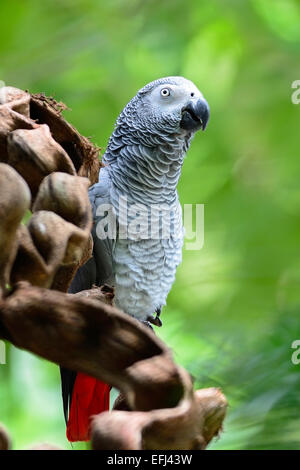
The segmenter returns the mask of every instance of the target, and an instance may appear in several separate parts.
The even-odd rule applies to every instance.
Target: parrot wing
[[[112,257],[116,240],[109,237],[102,239],[97,236],[97,225],[104,217],[102,214],[98,215],[100,206],[105,207],[110,205],[110,189],[111,181],[104,167],[100,172],[101,176],[98,183],[94,184],[89,190],[89,197],[93,214],[93,226],[92,230],[93,244],[93,256],[83,266],[79,268],[69,288],[69,293],[76,293],[86,289],[90,289],[94,285],[100,286],[106,283],[112,285],[114,282]]]

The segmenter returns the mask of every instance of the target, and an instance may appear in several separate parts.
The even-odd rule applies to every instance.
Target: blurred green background
[[[194,378],[196,387],[220,386],[227,396],[230,406],[222,435],[209,446],[214,449],[300,449],[300,367],[291,363],[291,342],[300,338],[299,310],[300,306],[300,186],[299,123],[300,107],[291,103],[292,82],[300,78],[300,3],[295,0],[158,0],[50,0],[0,0],[0,79],[7,84],[37,92],[43,92],[65,102],[71,110],[64,114],[79,130],[104,149],[118,113],[139,88],[151,80],[167,75],[182,75],[194,81],[207,98],[211,108],[211,119],[207,131],[196,136],[184,165],[179,187],[181,203],[205,203],[205,245],[201,251],[184,251],[184,258],[162,317],[165,325],[158,333],[174,351],[175,360],[188,369]],[[40,441],[48,441],[70,449],[66,439],[60,395],[59,372],[56,366],[22,351],[7,347],[7,365],[0,365],[0,420],[10,429],[16,450]]]

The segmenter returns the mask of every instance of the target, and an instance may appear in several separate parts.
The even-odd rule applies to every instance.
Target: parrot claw
[[[160,318],[161,310],[161,308],[157,308],[155,312],[156,312],[156,317],[154,318],[153,316],[149,316],[147,319],[148,322],[158,327],[160,327],[162,326],[162,322]]]
[[[144,325],[152,330],[153,330],[153,329],[149,321],[142,321],[142,322]]]
[[[157,327],[161,327],[162,326],[162,322],[160,318],[157,316],[156,317],[153,321],[153,324],[157,326]]]

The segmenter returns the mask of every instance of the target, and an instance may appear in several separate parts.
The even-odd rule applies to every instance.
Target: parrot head
[[[207,102],[193,82],[182,77],[168,77],[159,79],[152,82],[143,87],[124,109],[119,118],[120,123],[125,117],[127,124],[139,130],[162,133],[188,133],[192,134],[200,129],[205,130],[209,117],[209,107]]]

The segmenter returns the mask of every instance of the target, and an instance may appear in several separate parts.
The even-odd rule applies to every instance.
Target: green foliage
[[[72,110],[65,116],[81,131],[104,149],[118,113],[141,86],[157,77],[179,74],[193,80],[203,92],[211,107],[211,121],[206,132],[195,137],[183,169],[179,190],[182,203],[205,203],[205,245],[201,251],[184,251],[184,260],[178,271],[177,279],[162,315],[164,325],[159,334],[173,348],[176,361],[186,367],[194,377],[196,386],[220,386],[226,394],[230,404],[223,435],[210,447],[220,449],[300,449],[299,397],[300,369],[291,362],[291,343],[299,337],[300,276],[299,245],[300,236],[299,143],[299,107],[291,103],[291,83],[299,78],[300,8],[298,0],[210,0],[125,1],[63,0],[37,2],[32,0],[1,1],[0,78],[9,84],[35,92],[44,92],[66,102]],[[10,346],[6,366],[0,365],[0,419],[10,428],[17,449],[38,441],[50,441],[69,448],[64,436],[64,426],[59,386],[59,373],[56,366]]]

